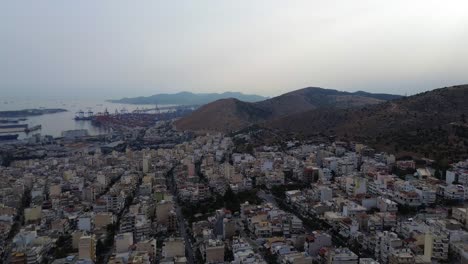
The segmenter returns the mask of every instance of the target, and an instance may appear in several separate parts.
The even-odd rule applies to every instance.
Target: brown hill
[[[380,104],[350,109],[317,109],[274,120],[264,125],[278,130],[306,135],[316,134],[335,135],[339,137],[368,143],[378,147],[398,152],[405,151],[411,153],[418,153],[428,157],[441,158],[440,156],[450,156],[454,159],[466,157],[468,153],[468,132],[466,124],[468,116],[468,85],[462,85],[447,88],[443,88]]]
[[[232,99],[215,101],[202,107],[187,117],[178,120],[175,124],[178,129],[185,130],[221,131],[226,132],[234,131],[245,127],[255,123],[263,122],[320,108],[347,108],[378,104],[386,101],[377,98],[385,95],[376,95],[368,93],[359,92],[359,95],[351,93],[328,89],[310,87],[284,94],[280,96],[254,103],[248,103]]]
[[[231,131],[239,129],[264,120],[268,119],[271,113],[268,112],[258,107],[253,103],[243,102],[239,100],[231,98],[232,99],[222,99],[208,104],[201,107],[195,111],[189,116],[176,121],[176,128],[183,130],[206,131]]]
[[[323,108],[304,112],[271,121],[268,125],[272,127],[289,131],[295,131],[303,133],[318,133],[331,132],[341,134],[346,133],[361,134],[364,136],[373,136],[390,131],[413,130],[420,128],[437,126],[460,120],[462,114],[468,115],[468,85],[438,89],[393,101],[391,101],[376,105],[370,105],[358,108],[338,109]]]
[[[354,93],[342,92],[335,90],[312,87],[306,88],[287,93],[277,97],[255,103],[260,107],[272,113],[272,118],[277,118],[307,111],[319,108],[330,107],[345,108],[361,106],[372,104],[378,104],[384,102],[384,100],[368,97],[352,94]]]

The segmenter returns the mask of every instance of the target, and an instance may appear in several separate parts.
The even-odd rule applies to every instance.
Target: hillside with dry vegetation
[[[368,143],[381,149],[407,154],[416,153],[427,157],[436,158],[462,159],[468,157],[468,132],[467,127],[468,105],[468,85],[463,85],[439,89],[376,105],[371,105],[359,108],[345,109],[317,109],[274,120],[264,125],[285,132],[306,135],[320,134],[325,135],[335,135],[342,139],[359,141]]]
[[[386,101],[375,98],[369,93],[357,95],[354,93],[344,92],[328,89],[310,87],[288,93],[266,100],[254,103],[243,102],[235,99],[229,99],[219,100],[201,107],[190,115],[179,120],[175,124],[179,130],[213,131],[232,132],[244,128],[253,124],[267,122],[283,117],[294,115],[312,110],[326,108],[337,109],[341,109],[380,104]],[[399,97],[394,95],[386,95],[388,96]],[[375,97],[382,96],[381,94]]]

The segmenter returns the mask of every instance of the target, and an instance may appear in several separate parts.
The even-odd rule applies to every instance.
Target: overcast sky
[[[287,1],[281,0],[192,1],[174,0],[158,1],[154,0],[142,1],[97,0],[63,1],[34,0],[28,1],[6,0],[0,2],[0,96],[59,96],[68,97],[93,95],[103,98],[114,98],[180,91],[209,92],[237,91],[272,96],[307,86],[315,86],[350,91],[360,90],[404,94],[411,94],[435,88],[468,82],[468,0],[462,0],[397,0]]]

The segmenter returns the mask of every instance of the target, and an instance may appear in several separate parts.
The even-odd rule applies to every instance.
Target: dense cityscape
[[[468,0],[364,0],[342,1],[305,0],[167,1],[153,0],[69,1],[0,1],[0,264],[468,264]]]
[[[279,144],[263,145],[254,144],[251,131],[227,134],[215,133],[198,134],[175,131],[170,120],[146,127],[121,128],[108,135],[88,136],[80,131],[69,131],[59,138],[37,135],[29,139],[1,144],[2,158],[0,193],[0,215],[1,255],[4,263],[278,263],[451,263],[468,260],[468,211],[464,204],[468,197],[468,160],[455,163],[448,168],[431,159],[396,159],[392,153],[383,153],[358,142],[285,140]]]

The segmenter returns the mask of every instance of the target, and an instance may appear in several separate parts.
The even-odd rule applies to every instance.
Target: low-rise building
[[[185,243],[183,238],[175,237],[170,237],[163,242],[162,255],[165,259],[166,258],[185,257]]]
[[[328,251],[326,259],[326,263],[331,264],[358,264],[358,256],[352,251],[348,248],[336,248]]]
[[[123,233],[115,236],[115,251],[118,253],[124,253],[129,251],[131,246],[133,245],[133,233]]]
[[[90,260],[95,262],[96,260],[96,240],[94,235],[91,235],[87,236],[82,236],[79,241],[79,258],[81,259]]]
[[[205,263],[223,263],[224,261],[225,246],[223,241],[214,239],[208,239],[201,248],[202,248],[202,255],[204,259]]]

